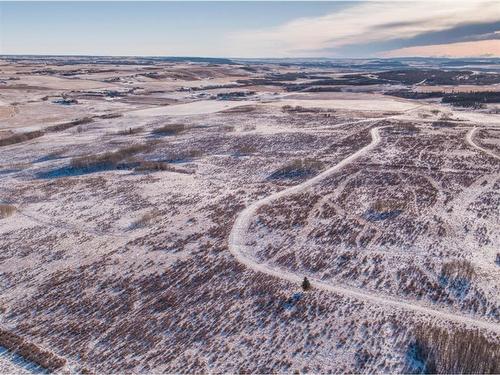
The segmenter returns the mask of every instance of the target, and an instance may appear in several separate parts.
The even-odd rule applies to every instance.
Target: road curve
[[[478,150],[483,152],[497,159],[500,159],[500,156],[491,151],[481,147],[474,142],[473,139],[474,134],[477,130],[479,128],[475,127],[474,127],[467,133],[466,138],[467,143]]]
[[[325,178],[331,175],[377,146],[380,141],[379,127],[371,129],[371,143],[314,177],[300,184],[275,193],[253,203],[241,211],[235,220],[228,239],[228,247],[233,256],[242,264],[248,268],[298,285],[302,282],[304,275],[298,275],[284,269],[276,268],[264,263],[258,263],[252,255],[252,247],[246,244],[246,238],[252,219],[259,208],[269,204],[276,200],[305,190]],[[399,299],[362,290],[357,288],[335,284],[331,284],[307,275],[313,287],[319,289],[355,298],[359,300],[387,307],[389,306],[400,310],[404,310],[429,316],[439,319],[484,329],[495,332],[500,334],[500,324],[478,319],[470,315],[458,314],[435,307]],[[346,125],[358,122],[344,124]]]

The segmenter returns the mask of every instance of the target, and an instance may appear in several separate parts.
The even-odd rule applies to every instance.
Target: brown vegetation
[[[116,166],[120,162],[125,159],[134,155],[141,152],[149,152],[152,148],[152,143],[147,143],[143,144],[138,144],[124,147],[115,151],[96,155],[90,155],[81,157],[73,158],[70,163],[72,168],[89,168],[97,166]]]
[[[19,143],[23,142],[43,136],[45,132],[41,130],[36,130],[12,135],[8,137],[0,139],[0,147]],[[45,129],[46,132],[56,132],[61,131],[77,126],[89,123],[94,120],[90,117],[87,117],[80,119],[61,124],[50,126]]]
[[[149,211],[143,215],[138,219],[132,223],[131,227],[133,228],[137,228],[144,227],[148,224],[156,217],[159,215],[159,211]]]
[[[336,111],[333,109],[322,108],[312,107],[307,107],[297,106],[286,105],[282,106],[282,111],[286,113],[332,113]]]
[[[305,158],[301,159],[297,159],[293,160],[284,166],[274,172],[269,178],[273,179],[288,178],[297,178],[306,177],[310,175],[315,174],[323,168],[323,164],[321,161],[309,158]]]
[[[392,199],[379,199],[372,204],[372,209],[378,212],[383,212],[397,210],[403,210],[406,206],[405,202],[399,201]]]
[[[256,152],[257,152],[257,147],[251,144],[239,144],[235,146],[235,151],[237,155],[242,156],[250,155]]]
[[[71,121],[66,123],[50,126],[46,128],[47,133],[48,132],[54,132],[63,131],[76,126],[87,124],[93,122],[93,118],[89,117],[84,117],[84,118]]]
[[[230,125],[222,125],[220,128],[221,131],[226,132],[233,132],[235,130],[234,126]]]
[[[136,127],[134,128],[130,127],[130,128],[122,130],[117,133],[117,135],[132,135],[140,133],[144,131],[144,128],[142,127]]]
[[[37,131],[34,131],[22,133],[12,135],[12,136],[1,139],[0,140],[0,147],[10,145],[27,141],[36,138],[40,137],[44,135],[44,132],[40,130],[35,130]]]
[[[475,273],[474,268],[470,261],[464,260],[453,260],[443,264],[441,270],[441,276],[451,280],[460,279],[471,281],[470,280],[474,277]]]
[[[66,360],[47,350],[27,341],[20,336],[0,328],[0,345],[11,351],[16,353],[28,360],[37,364],[51,372],[54,372],[62,368],[66,364]]]
[[[0,204],[0,219],[2,219],[10,216],[15,213],[16,209],[15,206],[7,204]]]
[[[109,119],[122,117],[124,115],[121,113],[108,113],[110,114],[106,114],[95,116],[96,118],[105,119]]]
[[[247,113],[255,111],[258,108],[254,105],[244,105],[240,106],[234,107],[221,111],[221,113]]]
[[[424,363],[424,373],[475,374],[496,374],[500,373],[500,346],[495,338],[491,338],[486,336],[478,330],[471,330],[463,328],[457,328],[451,331],[445,328],[440,328],[428,325],[417,327],[415,333],[415,340],[413,344],[416,359]]]
[[[141,161],[139,165],[134,169],[137,171],[167,171],[187,174],[191,174],[194,172],[189,170],[175,167],[170,164],[166,162],[150,161]]]
[[[183,124],[167,124],[155,129],[152,131],[154,134],[170,136],[173,135],[177,135],[183,132],[187,129],[185,125]]]

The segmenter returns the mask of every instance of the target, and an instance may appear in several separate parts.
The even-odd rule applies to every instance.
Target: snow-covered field
[[[500,117],[483,111],[461,110],[435,102],[405,100],[376,93],[284,93],[286,86],[255,85],[242,94],[234,82],[245,78],[262,79],[281,72],[277,66],[255,66],[251,73],[238,65],[171,64],[144,66],[109,64],[53,65],[40,74],[39,66],[5,61],[0,73],[9,88],[0,92],[3,108],[14,103],[16,110],[0,127],[0,327],[66,361],[70,368],[107,373],[170,372],[334,373],[412,372],[425,370],[432,360],[442,370],[445,354],[468,358],[469,352],[459,352],[454,337],[474,337],[482,351],[473,355],[493,371],[500,356],[500,280],[499,276],[500,214]],[[9,353],[0,356],[0,372],[22,372]],[[311,280],[312,290],[303,291],[300,284],[305,275]],[[221,100],[220,92],[232,93],[234,100]],[[436,337],[449,337],[444,347],[436,342]],[[422,332],[447,332],[429,337]],[[60,98],[75,100],[60,105]]]

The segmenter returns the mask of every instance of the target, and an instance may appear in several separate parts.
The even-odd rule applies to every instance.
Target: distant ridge
[[[128,64],[133,65],[145,65],[150,64],[153,62],[170,62],[174,63],[183,62],[216,64],[236,64],[231,59],[225,58],[199,57],[167,56],[102,56],[80,55],[0,55],[0,58],[8,61],[28,61],[32,63],[45,63],[49,61],[52,62],[60,60],[64,60],[65,64],[83,64],[87,63],[98,64],[119,64],[124,65]]]

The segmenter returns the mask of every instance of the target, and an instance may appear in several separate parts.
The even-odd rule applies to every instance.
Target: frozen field
[[[276,64],[134,63],[127,61],[69,64],[4,58],[0,64],[0,329],[0,372],[19,372],[33,370],[111,373],[295,373],[327,373],[500,372],[500,117],[490,105],[475,109],[443,103],[439,98],[413,99],[390,93],[389,83],[381,91],[358,85],[353,93],[348,78],[334,85],[344,72],[321,68],[283,67]],[[413,90],[413,84],[394,82],[395,90]],[[300,284],[306,275],[313,287],[305,292]]]

